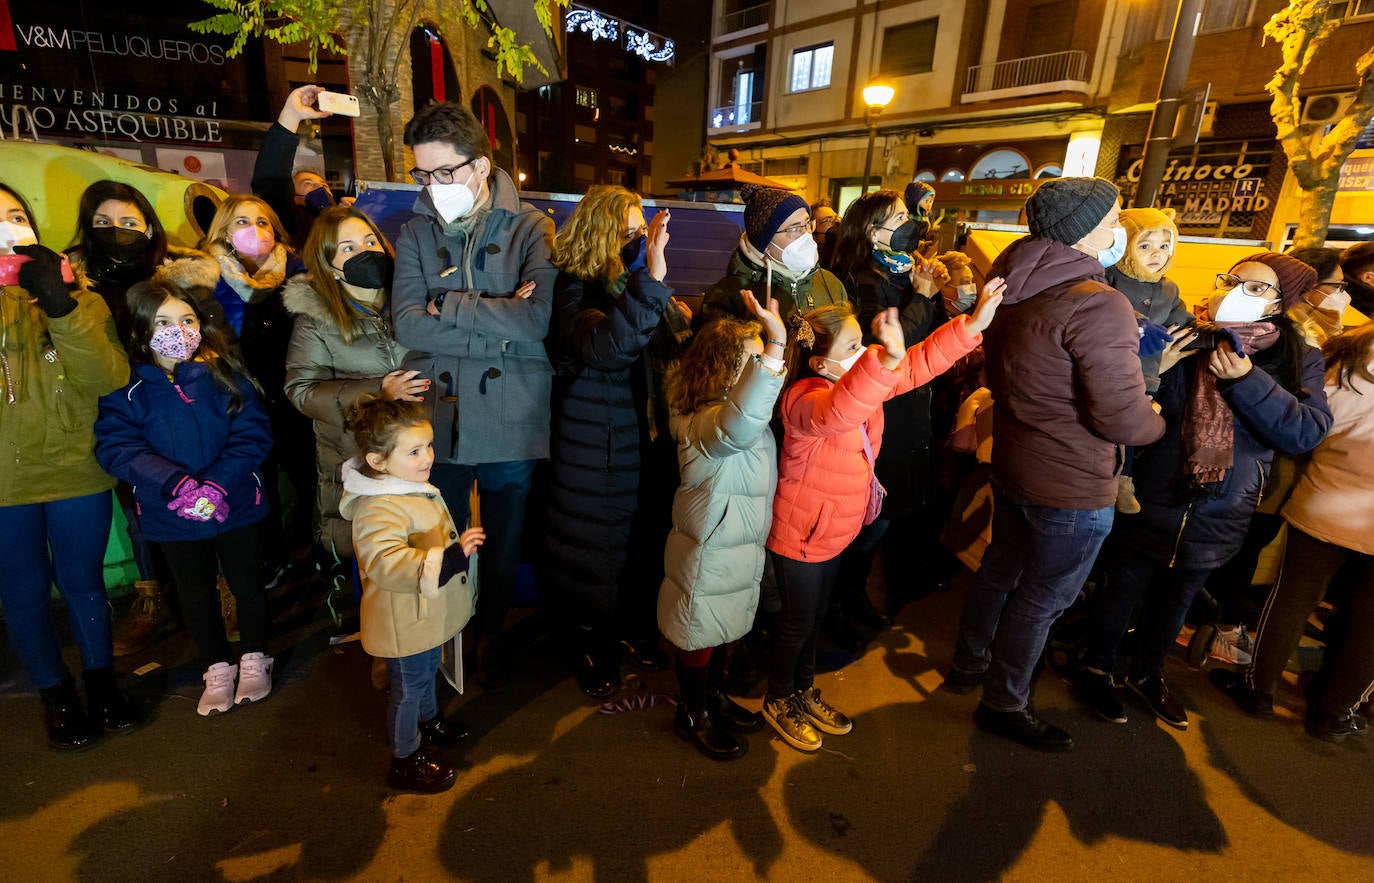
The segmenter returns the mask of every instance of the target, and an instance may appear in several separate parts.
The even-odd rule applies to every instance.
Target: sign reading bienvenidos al
[[[186,25],[198,17],[195,9],[173,8],[155,0],[122,0],[112,3],[54,0],[16,5],[0,0],[0,26],[7,31],[0,39],[0,124],[6,136],[51,136],[108,141],[206,144],[224,142],[223,120],[268,119],[260,56],[251,50],[237,60],[225,58],[226,42],[194,33]]]

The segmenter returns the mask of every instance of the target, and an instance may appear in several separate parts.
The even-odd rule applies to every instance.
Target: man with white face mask
[[[742,188],[745,199],[744,229],[725,276],[704,293],[700,324],[723,316],[751,322],[752,317],[745,312],[740,292],[746,290],[762,293],[769,288],[771,274],[771,294],[778,299],[780,312],[785,321],[794,313],[847,302],[848,298],[844,286],[833,274],[819,266],[819,249],[812,234],[815,227],[808,205],[801,196],[790,191],[765,187]]]
[[[478,604],[477,677],[486,689],[499,689],[507,679],[507,657],[497,641],[512,597],[520,559],[526,498],[535,461],[548,457],[552,371],[543,343],[549,329],[556,268],[549,262],[555,226],[543,212],[521,201],[511,176],[493,165],[489,135],[464,106],[449,102],[426,105],[406,126],[404,141],[414,152],[413,180],[425,187],[414,204],[415,214],[397,238],[391,307],[397,341],[413,350],[405,366],[432,382],[426,396],[435,432],[435,462],[431,476],[460,528],[469,518],[469,492],[475,479],[480,493],[482,523],[489,538],[480,557],[481,592]]]
[[[988,385],[994,401],[993,485],[995,498],[991,541],[965,605],[948,690],[965,693],[982,686],[982,701],[973,717],[981,728],[1041,750],[1068,750],[1073,744],[1069,733],[1040,719],[1029,703],[1031,678],[1054,620],[1074,601],[1113,522],[1123,445],[1145,445],[1161,437],[1165,423],[1149,406],[1138,353],[1139,337],[1133,310],[1123,295],[1105,283],[1105,268],[1118,262],[1126,247],[1117,187],[1104,179],[1075,177],[1046,181],[1025,205],[1030,235],[1014,242],[995,261],[989,274],[1006,278],[1005,301],[984,337]]]

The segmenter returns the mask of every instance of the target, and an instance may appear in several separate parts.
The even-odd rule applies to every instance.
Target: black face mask
[[[621,248],[620,255],[622,264],[627,271],[632,271],[633,266],[639,259],[642,253],[645,241],[645,237],[641,236],[636,238]]]
[[[342,268],[344,281],[359,288],[372,289],[389,288],[393,273],[393,259],[383,251],[364,251],[346,260]]]
[[[98,250],[116,262],[127,263],[138,260],[149,248],[151,241],[144,231],[112,227],[100,227],[91,230],[91,240]]]
[[[334,205],[335,203],[332,193],[327,187],[319,187],[308,192],[303,198],[304,203],[317,214]]]
[[[895,252],[911,252],[916,248],[921,239],[918,220],[911,218],[892,231],[889,249]]]

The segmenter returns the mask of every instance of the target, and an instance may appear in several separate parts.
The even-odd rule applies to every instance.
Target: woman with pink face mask
[[[213,293],[222,309],[232,342],[236,341],[248,374],[260,383],[274,438],[273,453],[265,468],[272,505],[281,520],[281,529],[264,533],[265,581],[270,589],[286,576],[288,570],[313,570],[312,502],[315,494],[315,455],[312,423],[293,406],[284,392],[287,354],[296,318],[286,309],[282,296],[286,281],[307,270],[292,249],[290,239],[277,214],[261,198],[245,195],[232,195],[220,204],[200,247],[218,261],[221,278]],[[276,497],[278,470],[288,477],[298,504],[287,511]]]
[[[175,582],[185,620],[199,653],[205,687],[197,709],[202,716],[266,698],[271,690],[272,657],[266,655],[267,607],[259,572],[259,523],[269,513],[261,470],[273,443],[259,391],[217,326],[205,322],[204,311],[193,293],[161,282],[141,282],[129,288],[131,376],[127,387],[102,397],[96,428],[96,459],[107,473],[132,486],[144,537],[159,544]],[[240,653],[232,655],[216,583],[221,572],[237,601]]]

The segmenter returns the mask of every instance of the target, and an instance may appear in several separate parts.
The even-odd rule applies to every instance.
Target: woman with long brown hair
[[[653,619],[655,591],[662,579],[662,548],[669,526],[668,503],[676,486],[676,460],[669,434],[662,384],[688,335],[688,319],[672,299],[672,290],[665,284],[668,211],[660,210],[646,228],[640,197],[622,187],[591,187],[557,235],[551,261],[558,267],[551,346],[556,368],[551,441],[551,473],[546,530],[548,557],[545,581],[551,584],[574,629],[575,667],[580,688],[591,697],[606,698],[620,686],[618,637],[639,667],[666,668]]]
[[[351,529],[337,509],[343,491],[341,467],[356,452],[343,420],[348,410],[364,392],[402,401],[418,401],[429,384],[414,371],[401,370],[408,351],[395,341],[389,318],[389,296],[394,266],[393,247],[368,216],[352,208],[337,206],[326,209],[314,223],[302,254],[310,275],[292,278],[283,289],[283,304],[296,317],[286,357],[285,391],[294,405],[314,423],[320,544],[335,560],[352,557]]]

